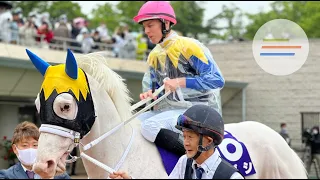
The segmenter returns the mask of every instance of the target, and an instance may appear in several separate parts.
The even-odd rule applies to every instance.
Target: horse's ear
[[[78,73],[78,69],[76,61],[74,56],[70,49],[68,49],[66,62],[65,71],[69,77],[75,80],[77,79]]]
[[[34,65],[43,76],[45,75],[47,68],[51,65],[49,64],[45,61],[43,60],[39,57],[27,49],[26,50],[26,51],[30,59]]]

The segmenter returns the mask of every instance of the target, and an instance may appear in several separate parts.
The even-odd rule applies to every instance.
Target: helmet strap
[[[162,43],[164,39],[165,39],[167,34],[170,33],[171,29],[171,28],[170,26],[168,30],[166,30],[165,22],[164,19],[158,19],[161,21],[162,25],[162,36],[161,40],[156,44]]]
[[[215,147],[213,143],[212,143],[209,144],[205,147],[202,146],[203,136],[204,135],[200,134],[199,141],[198,150],[196,154],[193,158],[195,161],[201,154],[201,153],[206,151],[210,150],[210,149]]]

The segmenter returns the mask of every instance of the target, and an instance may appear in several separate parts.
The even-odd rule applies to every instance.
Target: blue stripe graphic
[[[293,56],[296,54],[294,53],[260,53],[260,56]]]

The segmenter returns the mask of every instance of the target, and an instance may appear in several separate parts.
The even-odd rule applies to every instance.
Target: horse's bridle
[[[110,130],[98,138],[85,145],[80,142],[80,132],[78,132],[59,126],[48,124],[42,124],[40,128],[40,132],[44,132],[54,134],[72,139],[74,143],[69,147],[68,152],[71,159],[65,162],[70,163],[76,162],[75,161],[80,158],[84,158],[110,173],[112,173],[116,171],[120,168],[124,161],[131,147],[135,133],[132,127],[132,135],[129,144],[127,148],[116,167],[113,169],[106,165],[91,157],[87,155],[83,152],[80,153],[80,157],[74,156],[70,154],[73,148],[79,145],[83,146],[83,151],[86,151],[94,146],[100,142],[107,137],[113,134],[123,126],[127,124],[134,119],[139,115],[152,107],[168,96],[172,91],[168,91],[162,96],[139,111],[133,115],[127,120],[121,123]],[[147,103],[153,99],[149,97],[131,106],[130,111],[133,111],[139,107]],[[154,92],[152,96],[158,96],[164,89],[164,84]]]

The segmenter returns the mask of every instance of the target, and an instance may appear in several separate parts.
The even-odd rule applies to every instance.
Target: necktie
[[[34,177],[35,173],[31,171],[27,170],[26,172],[29,178],[30,179],[34,179]]]
[[[201,167],[197,167],[197,165],[195,166],[196,172],[196,177],[197,179],[201,179],[202,177],[202,173],[203,175],[204,169]]]

